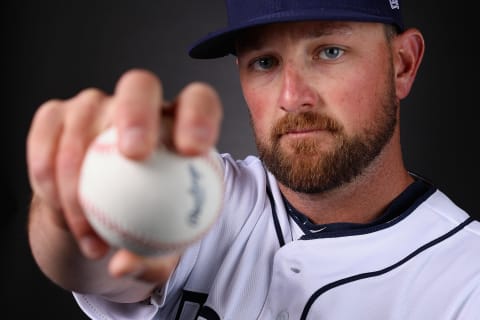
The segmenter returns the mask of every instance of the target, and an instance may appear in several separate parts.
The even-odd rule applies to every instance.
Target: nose
[[[311,76],[307,66],[298,66],[291,63],[285,63],[282,74],[282,84],[278,102],[281,109],[287,112],[295,112],[305,110],[314,106],[318,101],[318,95],[316,90],[315,90],[313,78]]]

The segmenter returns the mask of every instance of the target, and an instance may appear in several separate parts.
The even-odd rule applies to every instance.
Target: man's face
[[[398,102],[395,91],[391,53],[382,25],[373,23],[321,22],[303,22],[278,24],[252,29],[244,34],[237,44],[238,65],[243,92],[248,105],[260,157],[271,172],[276,176],[280,183],[297,192],[314,193],[330,190],[350,181],[362,173],[372,162],[389,142],[397,126]]]

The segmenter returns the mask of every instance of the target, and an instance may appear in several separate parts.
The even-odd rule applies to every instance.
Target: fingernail
[[[120,141],[120,145],[119,146],[122,151],[131,154],[136,154],[144,152],[146,148],[147,144],[147,137],[145,129],[140,127],[131,127],[121,132]]]
[[[177,140],[177,147],[184,152],[191,153],[195,154],[204,152],[212,143],[212,136],[211,129],[206,126],[198,126],[190,127],[186,130],[186,135],[182,135],[181,139]]]

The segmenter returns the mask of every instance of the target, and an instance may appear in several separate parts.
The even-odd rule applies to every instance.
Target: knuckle
[[[77,94],[76,99],[78,99],[86,103],[87,104],[97,104],[103,100],[105,98],[106,94],[101,90],[100,89],[91,87],[83,90],[79,93]]]
[[[115,96],[122,100],[133,102],[144,102],[149,100],[161,103],[160,101],[163,95],[163,90],[161,81],[153,72],[141,69],[134,69],[128,71],[122,75],[117,84],[115,90]]]
[[[77,124],[82,127],[88,123],[94,123],[94,121],[97,116],[102,109],[102,106],[106,105],[107,97],[105,93],[98,89],[94,88],[89,88],[82,91],[73,98],[68,102],[70,108],[65,120],[67,125],[68,126],[72,125],[73,128]]]
[[[41,105],[40,106],[35,113],[33,121],[35,122],[33,123],[40,123],[49,122],[49,120],[53,117],[57,117],[59,108],[63,105],[62,101],[58,99],[52,99],[45,102]]]
[[[29,164],[29,169],[31,177],[31,180],[35,182],[39,186],[51,183],[54,178],[54,167],[52,163],[49,159],[39,157],[35,157]]]
[[[83,154],[83,149],[78,148],[76,144],[69,143],[63,145],[58,152],[57,157],[57,165],[60,170],[65,171],[70,171],[71,168],[75,168],[77,164],[81,161]]]
[[[104,102],[106,98],[106,94],[100,90],[96,88],[89,88],[80,92],[77,96],[72,99],[71,104],[78,113],[87,113],[92,111],[100,106]]]
[[[34,181],[41,183],[47,182],[52,180],[54,176],[54,167],[52,159],[52,144],[46,138],[52,138],[53,132],[59,127],[58,122],[58,118],[61,117],[61,113],[58,109],[64,104],[59,100],[49,100],[41,105],[37,110],[34,116],[32,125],[27,136],[27,162],[29,173]]]
[[[203,82],[193,82],[186,87],[181,95],[182,105],[187,107],[189,109],[193,109],[192,111],[199,115],[222,118],[221,100],[218,94],[214,88],[208,84]]]
[[[218,94],[214,88],[210,85],[204,82],[202,82],[196,81],[198,82],[193,82],[188,85],[185,89],[188,94],[193,94],[197,96],[199,98],[204,99],[209,102],[213,102],[217,103],[219,102],[219,98]]]
[[[129,70],[123,74],[120,80],[122,81],[125,80],[130,80],[130,78],[135,78],[135,80],[139,80],[150,81],[160,82],[160,81],[156,75],[151,71],[146,69],[139,68],[136,68]]]

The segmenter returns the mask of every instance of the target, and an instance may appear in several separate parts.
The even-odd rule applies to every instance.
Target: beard
[[[343,126],[334,119],[314,112],[290,113],[273,125],[270,136],[268,141],[262,141],[255,132],[255,139],[260,158],[268,169],[277,179],[283,185],[296,192],[312,194],[332,190],[352,181],[363,172],[380,153],[393,135],[397,122],[397,113],[399,105],[395,95],[393,80],[387,85],[387,92],[378,102],[381,111],[360,134],[349,137],[344,131]],[[284,150],[281,143],[282,135],[294,129],[313,129],[324,130],[334,138],[333,148],[326,150],[325,146],[317,139],[312,138],[300,139],[288,144],[289,150]]]

